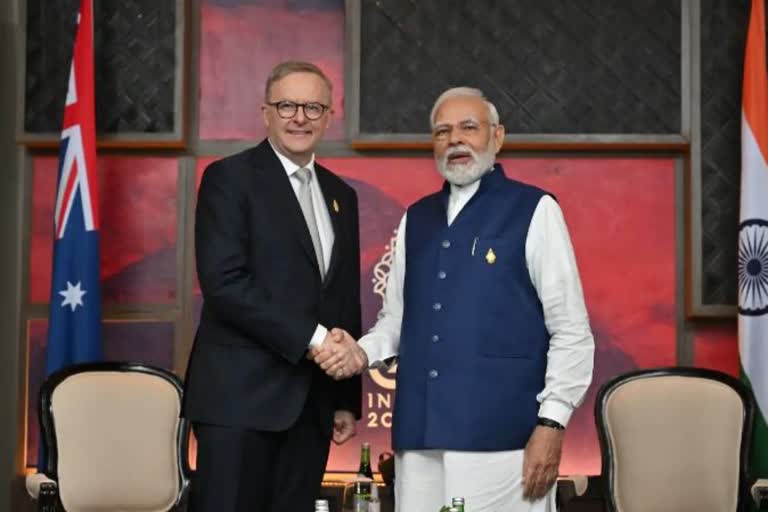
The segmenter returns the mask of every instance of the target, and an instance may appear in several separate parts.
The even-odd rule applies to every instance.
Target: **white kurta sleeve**
[[[400,222],[395,242],[394,255],[387,281],[386,290],[382,307],[378,315],[376,324],[359,340],[359,344],[366,353],[371,366],[379,366],[385,360],[398,354],[403,313],[403,292],[405,272],[405,235],[407,214],[405,214]]]
[[[592,377],[594,350],[594,344],[573,249],[562,212],[557,202],[550,196],[544,196],[540,201],[533,215],[526,242],[526,258],[530,276],[542,304],[546,328],[551,335],[549,347],[544,389],[536,396],[540,403],[539,416],[549,418],[566,426],[574,409],[582,403]]]

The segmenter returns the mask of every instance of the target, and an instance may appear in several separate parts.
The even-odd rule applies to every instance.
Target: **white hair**
[[[491,102],[487,100],[483,93],[480,89],[468,87],[456,87],[447,90],[440,95],[435,102],[430,115],[430,126],[434,129],[435,122],[435,118],[437,111],[443,102],[450,98],[461,97],[474,97],[482,99],[488,108],[489,114],[489,122],[494,125],[499,125],[499,115],[497,109]]]

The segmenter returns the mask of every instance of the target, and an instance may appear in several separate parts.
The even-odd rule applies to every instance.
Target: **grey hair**
[[[476,97],[482,99],[488,107],[490,124],[497,125],[499,124],[499,115],[495,106],[488,100],[480,89],[468,87],[456,87],[444,91],[436,100],[430,114],[430,126],[434,128],[436,112],[444,101],[451,98],[460,97]]]
[[[284,61],[274,67],[267,79],[265,87],[265,102],[269,102],[271,89],[275,82],[280,80],[290,74],[295,73],[309,73],[320,77],[327,87],[330,94],[332,94],[332,84],[330,80],[324,72],[319,67],[312,63],[303,61]]]

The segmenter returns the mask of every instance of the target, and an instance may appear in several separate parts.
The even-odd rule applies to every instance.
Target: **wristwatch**
[[[565,430],[565,426],[558,422],[554,420],[548,418],[542,417],[538,417],[537,421],[537,425],[553,428],[559,430]]]

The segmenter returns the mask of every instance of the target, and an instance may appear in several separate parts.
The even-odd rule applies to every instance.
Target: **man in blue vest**
[[[396,496],[398,512],[436,511],[453,496],[465,496],[468,511],[479,512],[517,511],[554,512],[554,485],[558,472],[564,430],[574,409],[580,404],[591,381],[594,345],[573,250],[561,210],[553,197],[545,191],[507,178],[501,165],[493,163],[505,137],[496,109],[477,89],[455,88],[442,93],[433,107],[431,121],[436,165],[446,182],[441,190],[411,205],[400,225],[385,300],[376,325],[356,344],[346,333],[335,331],[341,341],[309,355],[335,379],[345,378],[398,356],[397,385],[393,423],[393,447],[396,452]]]

